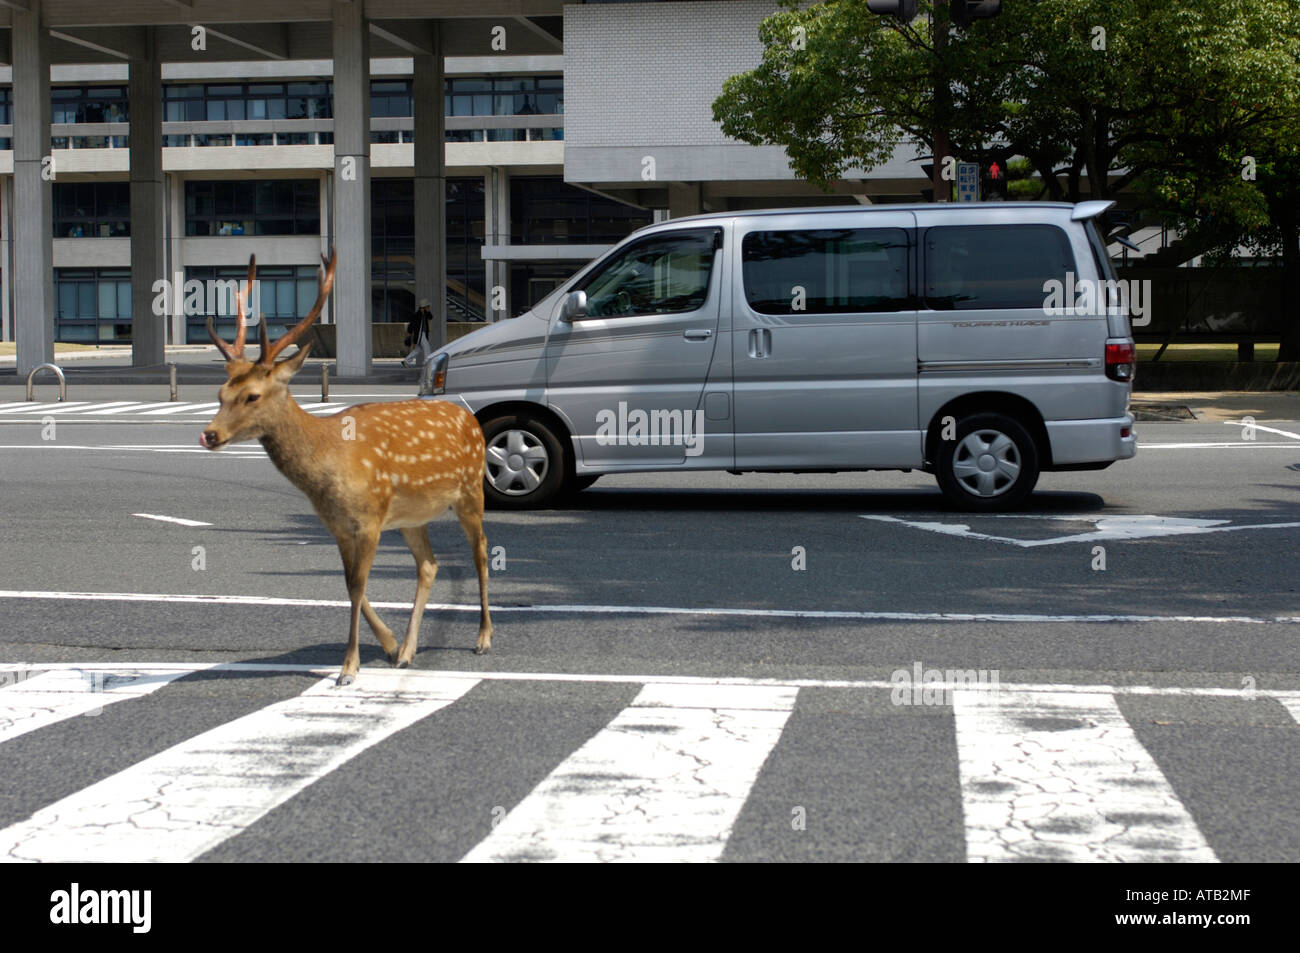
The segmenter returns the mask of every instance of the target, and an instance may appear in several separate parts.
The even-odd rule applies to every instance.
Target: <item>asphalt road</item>
[[[618,859],[835,860],[1097,859],[1300,860],[1300,597],[1300,422],[1263,420],[1252,441],[1224,422],[1142,423],[1139,457],[1101,472],[1045,474],[1025,513],[974,517],[949,510],[927,474],[607,476],[562,509],[488,515],[495,652],[474,656],[476,586],[464,537],[449,517],[431,533],[440,566],[412,673],[399,677],[363,627],[361,675],[354,696],[327,688],[344,652],[348,609],[338,552],[306,502],[252,443],[213,455],[196,446],[206,410],[149,416],[163,404],[143,407],[108,389],[56,414],[53,439],[43,439],[42,411],[0,412],[4,530],[0,537],[0,657],[11,681],[0,701],[41,686],[32,676],[76,667],[111,702],[95,717],[58,716],[67,687],[33,731],[13,728],[36,702],[0,704],[0,807],[0,849],[43,860],[101,849],[105,859],[300,860]],[[57,810],[86,799],[126,819],[139,788],[222,764],[235,751],[246,778],[287,757],[301,759],[292,777],[236,784],[221,796],[248,806],[213,838],[160,828],[142,842],[67,829]],[[398,533],[386,534],[371,574],[369,597],[400,638],[414,586],[413,563]],[[994,680],[1004,707],[985,709],[982,690],[898,696],[891,677],[929,670],[974,670]],[[360,721],[303,735],[301,719],[348,698]]]

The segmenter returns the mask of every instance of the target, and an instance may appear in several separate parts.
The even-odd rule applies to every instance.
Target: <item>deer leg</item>
[[[365,600],[365,588],[372,562],[377,549],[378,533],[363,529],[354,534],[347,547],[340,540],[340,549],[344,556],[345,574],[351,605],[349,640],[342,669],[336,685],[345,686],[353,682],[359,669],[359,648],[358,633],[362,604]]]
[[[397,661],[398,646],[392,631],[379,617],[372,608],[364,594],[361,603],[361,611],[391,663]]]
[[[395,661],[398,668],[408,667],[417,649],[418,634],[423,612],[437,573],[437,562],[429,540],[426,525],[404,528],[399,530],[415,558],[417,570],[417,589],[407,631]]]
[[[483,505],[481,482],[477,482],[475,486],[477,490],[477,507],[473,500],[456,508],[456,514],[471,547],[479,579],[480,599],[481,606],[479,632],[476,648],[476,654],[488,654],[491,650],[491,640],[493,629],[490,617],[488,599],[488,559],[486,537],[482,527]]]

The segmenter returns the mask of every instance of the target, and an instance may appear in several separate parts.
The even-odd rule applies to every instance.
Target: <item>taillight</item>
[[[1105,372],[1107,377],[1113,380],[1124,382],[1130,382],[1135,378],[1136,356],[1135,346],[1131,341],[1123,343],[1106,343],[1105,348]]]

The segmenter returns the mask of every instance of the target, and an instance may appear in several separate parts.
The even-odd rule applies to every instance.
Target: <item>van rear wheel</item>
[[[1001,511],[1017,508],[1033,490],[1039,475],[1037,446],[1025,427],[1013,418],[998,413],[982,413],[963,418],[957,422],[954,439],[940,441],[936,470],[938,484],[948,500],[961,509],[973,511]]]
[[[486,446],[485,498],[495,507],[520,509],[545,506],[555,499],[565,484],[568,462],[562,442],[547,423],[525,414],[498,417],[485,422],[482,427]]]

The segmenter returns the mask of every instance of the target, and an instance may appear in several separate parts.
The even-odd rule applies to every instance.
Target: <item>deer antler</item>
[[[334,279],[337,256],[336,249],[332,249],[330,257],[321,256],[324,270],[320,283],[320,288],[316,302],[309,314],[267,349],[264,347],[259,363],[270,367],[277,357],[289,344],[294,343],[303,337],[318,317],[323,306],[329,295]]]
[[[211,314],[207,320],[207,328],[210,339],[216,345],[227,361],[243,360],[246,336],[246,316],[247,296],[255,282],[256,270],[255,256],[250,255],[248,278],[243,289],[236,291],[236,301],[238,318],[236,339],[233,346],[227,343],[216,333]]]

